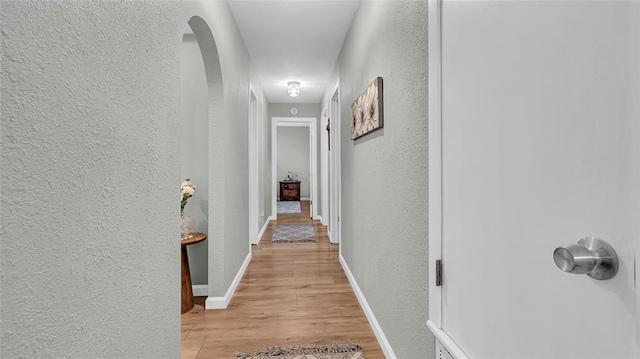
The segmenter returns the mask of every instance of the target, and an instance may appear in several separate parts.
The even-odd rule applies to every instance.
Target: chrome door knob
[[[586,237],[579,240],[577,244],[570,244],[559,247],[555,249],[553,256],[555,264],[563,271],[576,274],[586,274],[592,278],[602,280],[612,278],[617,273],[618,267],[618,258],[613,248],[605,241],[601,239],[593,237]]]

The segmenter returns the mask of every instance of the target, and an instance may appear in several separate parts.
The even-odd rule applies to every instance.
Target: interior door
[[[640,235],[639,185],[640,175],[639,47],[638,42],[640,1],[497,1],[443,1],[442,5],[442,218],[443,244],[442,328],[470,358],[638,358],[638,300],[635,261]],[[584,275],[564,273],[553,263],[554,248],[594,235],[607,241],[616,250],[620,265],[616,276],[608,280],[597,280]]]

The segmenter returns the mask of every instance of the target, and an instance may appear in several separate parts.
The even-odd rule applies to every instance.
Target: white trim
[[[389,359],[395,359],[397,358],[381,327],[358,285],[350,269],[343,256],[340,253],[339,260],[346,275],[366,316],[371,327],[386,358]]]
[[[206,284],[201,284],[197,285],[192,285],[192,290],[194,298],[195,296],[199,297],[204,296],[208,296],[208,285]]]
[[[428,35],[428,76],[429,80],[428,87],[429,95],[428,99],[429,115],[428,127],[429,139],[428,164],[429,170],[428,183],[429,229],[429,274],[429,301],[429,319],[436,327],[441,328],[442,322],[442,286],[435,286],[435,261],[442,258],[442,112],[441,93],[442,89],[441,56],[441,0],[428,0],[428,24],[429,28]]]
[[[340,150],[341,146],[340,139],[341,116],[340,93],[340,80],[338,79],[330,98],[330,117],[332,121],[331,127],[336,129],[330,133],[331,141],[331,146],[329,166],[330,166],[330,185],[331,197],[329,215],[329,226],[333,235],[329,237],[331,243],[340,243],[341,239],[341,223],[339,219],[341,214],[341,154]],[[342,247],[339,247],[339,253],[341,254]]]
[[[233,281],[227,291],[224,297],[208,297],[205,302],[205,309],[226,309],[232,298],[250,262],[252,257],[252,253],[250,251],[246,256],[245,260],[236,275]]]
[[[308,127],[310,132],[310,166],[312,170],[310,174],[312,178],[310,192],[311,198],[306,200],[312,200],[311,212],[311,216],[317,215],[317,174],[315,169],[317,168],[317,118],[313,117],[271,117],[271,156],[272,168],[271,172],[272,184],[272,207],[273,219],[277,220],[277,201],[279,193],[279,180],[277,177],[277,127]]]
[[[316,220],[317,220],[321,222],[322,224],[323,217],[319,215],[316,215],[311,219]]]
[[[327,146],[328,134],[326,130],[327,120],[329,117],[329,108],[326,104],[321,116],[320,139],[320,143],[321,169],[320,173],[321,177],[322,198],[321,199],[322,208],[321,215],[318,217],[322,218],[322,225],[327,226],[328,223],[329,213],[329,151]]]
[[[258,162],[259,154],[258,137],[258,113],[259,103],[253,85],[249,82],[248,141],[249,185],[248,192],[249,196],[249,214],[248,218],[249,224],[249,247],[253,244],[257,244],[260,238],[258,235],[259,205],[259,199]]]
[[[429,329],[433,332],[437,339],[448,352],[456,359],[470,359],[449,336],[443,330],[439,328],[431,321],[427,321],[427,325]]]
[[[271,216],[269,216],[265,222],[261,230],[258,235],[258,244],[264,234],[271,220],[273,220],[273,217]]]
[[[302,197],[301,196],[300,201],[309,201],[312,199],[309,197]]]

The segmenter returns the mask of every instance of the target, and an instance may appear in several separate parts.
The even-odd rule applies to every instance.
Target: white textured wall
[[[311,117],[320,118],[320,105],[318,104],[307,103],[301,104],[277,103],[270,103],[268,108],[269,114],[269,118],[276,117]],[[296,107],[298,109],[298,113],[294,115],[290,112],[292,107]]]
[[[2,220],[0,270],[2,278],[0,356],[4,358],[175,358],[180,356],[180,288],[178,187],[179,173],[179,72],[181,35],[174,6],[136,3],[74,2],[59,3],[18,1],[1,4],[2,67],[1,74],[2,145],[0,199]]]
[[[434,341],[425,324],[428,316],[427,157],[427,1],[363,1],[360,6],[338,59],[341,93],[342,244],[342,253],[398,358],[432,358],[434,354]],[[377,76],[383,77],[384,107],[384,128],[352,141],[350,134],[351,104]],[[334,74],[322,103],[328,103],[337,79]]]
[[[175,358],[180,356],[180,283],[178,186],[180,182],[180,61],[183,31],[189,19],[197,15],[209,26],[215,39],[200,45],[220,52],[204,61],[215,74],[209,77],[209,290],[211,295],[223,296],[248,253],[247,144],[248,85],[251,80],[260,99],[265,99],[256,76],[251,75],[249,57],[226,2],[118,2],[84,1],[52,3],[45,1],[1,2],[0,35],[2,39],[0,154],[0,215],[1,221],[0,252],[0,358]],[[267,108],[261,107],[260,118],[267,119]]]
[[[301,182],[300,187],[300,198],[310,198],[310,155],[309,132],[309,127],[281,127],[277,127],[277,177],[278,181],[284,180],[290,171],[293,177],[296,174]]]
[[[208,170],[208,159],[209,155],[208,146],[209,139],[208,122],[208,94],[207,81],[203,59],[196,37],[192,34],[184,34],[181,50],[181,71],[180,75],[181,87],[181,119],[180,123],[181,137],[180,145],[181,151],[181,179],[189,178],[196,187],[196,191],[193,197],[189,198],[185,210],[195,221],[194,231],[208,233],[209,191]],[[193,284],[207,284],[208,280],[207,276],[208,240],[200,243],[192,245],[187,248],[189,259],[191,278]]]

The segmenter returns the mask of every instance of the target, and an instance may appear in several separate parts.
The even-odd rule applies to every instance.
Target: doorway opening
[[[181,50],[180,78],[181,82],[180,161],[180,169],[181,181],[189,178],[197,190],[187,203],[184,212],[194,220],[194,232],[208,233],[208,183],[208,136],[209,130],[208,122],[209,112],[207,79],[203,58],[198,41],[191,27],[187,25],[183,35]],[[204,241],[187,247],[188,261],[194,296],[203,296],[207,294],[208,274],[208,242]]]
[[[223,85],[219,58],[215,40],[209,26],[201,17],[193,16],[188,21],[182,34],[181,51],[181,133],[181,181],[188,176],[197,189],[185,208],[195,220],[195,231],[205,233],[209,239],[197,244],[187,246],[189,270],[193,285],[192,295],[211,297],[220,297],[224,295],[224,266],[218,265],[224,262],[223,240],[212,241],[211,238],[224,239],[224,187],[216,184],[224,183],[224,142],[215,139],[223,132]]]
[[[310,217],[313,218],[318,214],[317,193],[317,179],[316,175],[317,161],[317,145],[316,141],[317,123],[317,118],[290,118],[274,117],[272,120],[272,130],[271,134],[272,148],[272,209],[273,219],[277,219],[277,204],[280,194],[279,181],[284,179],[291,170],[279,166],[278,161],[279,146],[278,145],[278,129],[302,129],[299,135],[309,138],[309,164],[308,175],[305,168],[297,172],[306,172],[304,173],[292,173],[292,176],[298,175],[298,178],[301,182],[300,195],[300,199],[310,201]],[[306,179],[307,185],[303,184]]]

